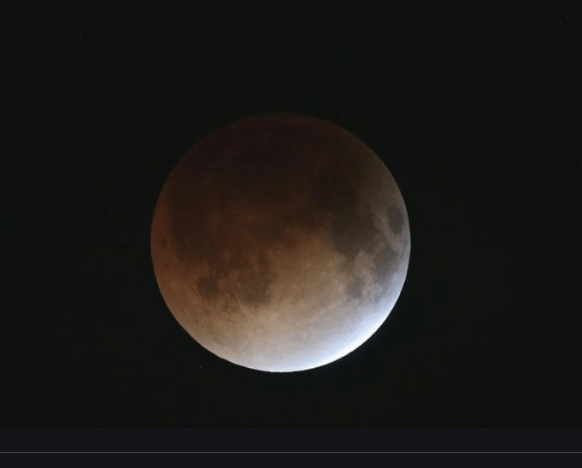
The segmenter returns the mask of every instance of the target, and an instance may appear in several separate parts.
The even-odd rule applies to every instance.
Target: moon
[[[184,330],[206,350],[236,365],[267,372],[299,372],[328,364],[355,350],[377,331],[394,307],[404,285],[410,257],[410,225],[404,199],[390,171],[373,150],[344,128],[319,118],[297,114],[279,113],[248,116],[208,134],[180,159],[165,182],[156,203],[151,228],[151,254],[156,281],[167,307]]]

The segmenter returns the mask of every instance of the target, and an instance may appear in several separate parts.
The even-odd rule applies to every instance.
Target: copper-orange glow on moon
[[[293,372],[318,367],[339,359],[363,344],[385,321],[398,299],[406,277],[410,253],[410,228],[405,203],[394,178],[379,157],[355,136],[337,125],[314,117],[280,113],[248,117],[219,129],[207,136],[182,157],[169,176],[158,198],[151,229],[151,253],[157,282],[167,306],[180,325],[202,346],[219,357],[248,368],[273,372]]]

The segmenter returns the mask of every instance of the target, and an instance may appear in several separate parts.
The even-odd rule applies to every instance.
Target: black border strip
[[[305,452],[309,453],[368,452],[428,452],[510,453],[582,452],[582,429],[0,429],[0,452],[100,452],[198,452],[230,453],[251,452]]]

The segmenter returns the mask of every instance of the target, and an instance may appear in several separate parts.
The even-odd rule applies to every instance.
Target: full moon
[[[155,207],[151,229],[151,257],[160,292],[171,313],[188,334],[206,350],[234,364],[261,371],[276,372],[302,371],[326,365],[354,351],[376,332],[390,314],[404,286],[410,255],[410,230],[406,207],[396,181],[376,153],[351,133],[337,125],[318,118],[296,114],[278,113],[247,117],[210,133],[180,159],[164,184]]]

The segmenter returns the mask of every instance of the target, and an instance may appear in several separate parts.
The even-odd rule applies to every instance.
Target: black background
[[[1,33],[3,45],[2,139],[4,301],[1,308],[0,427],[579,427],[582,416],[581,321],[574,286],[577,278],[574,228],[579,216],[574,189],[579,172],[581,36],[577,12],[560,2],[488,3],[470,2],[322,2],[82,2],[56,1],[2,8]],[[299,112],[331,120],[356,134],[384,160],[398,182],[409,210],[412,244],[409,272],[400,300],[381,329],[355,352],[325,367],[293,374],[269,374],[241,368],[215,357],[192,340],[170,315],[158,291],[149,255],[149,232],[154,204],[167,175],[184,152],[210,131],[247,115],[275,111]]]

